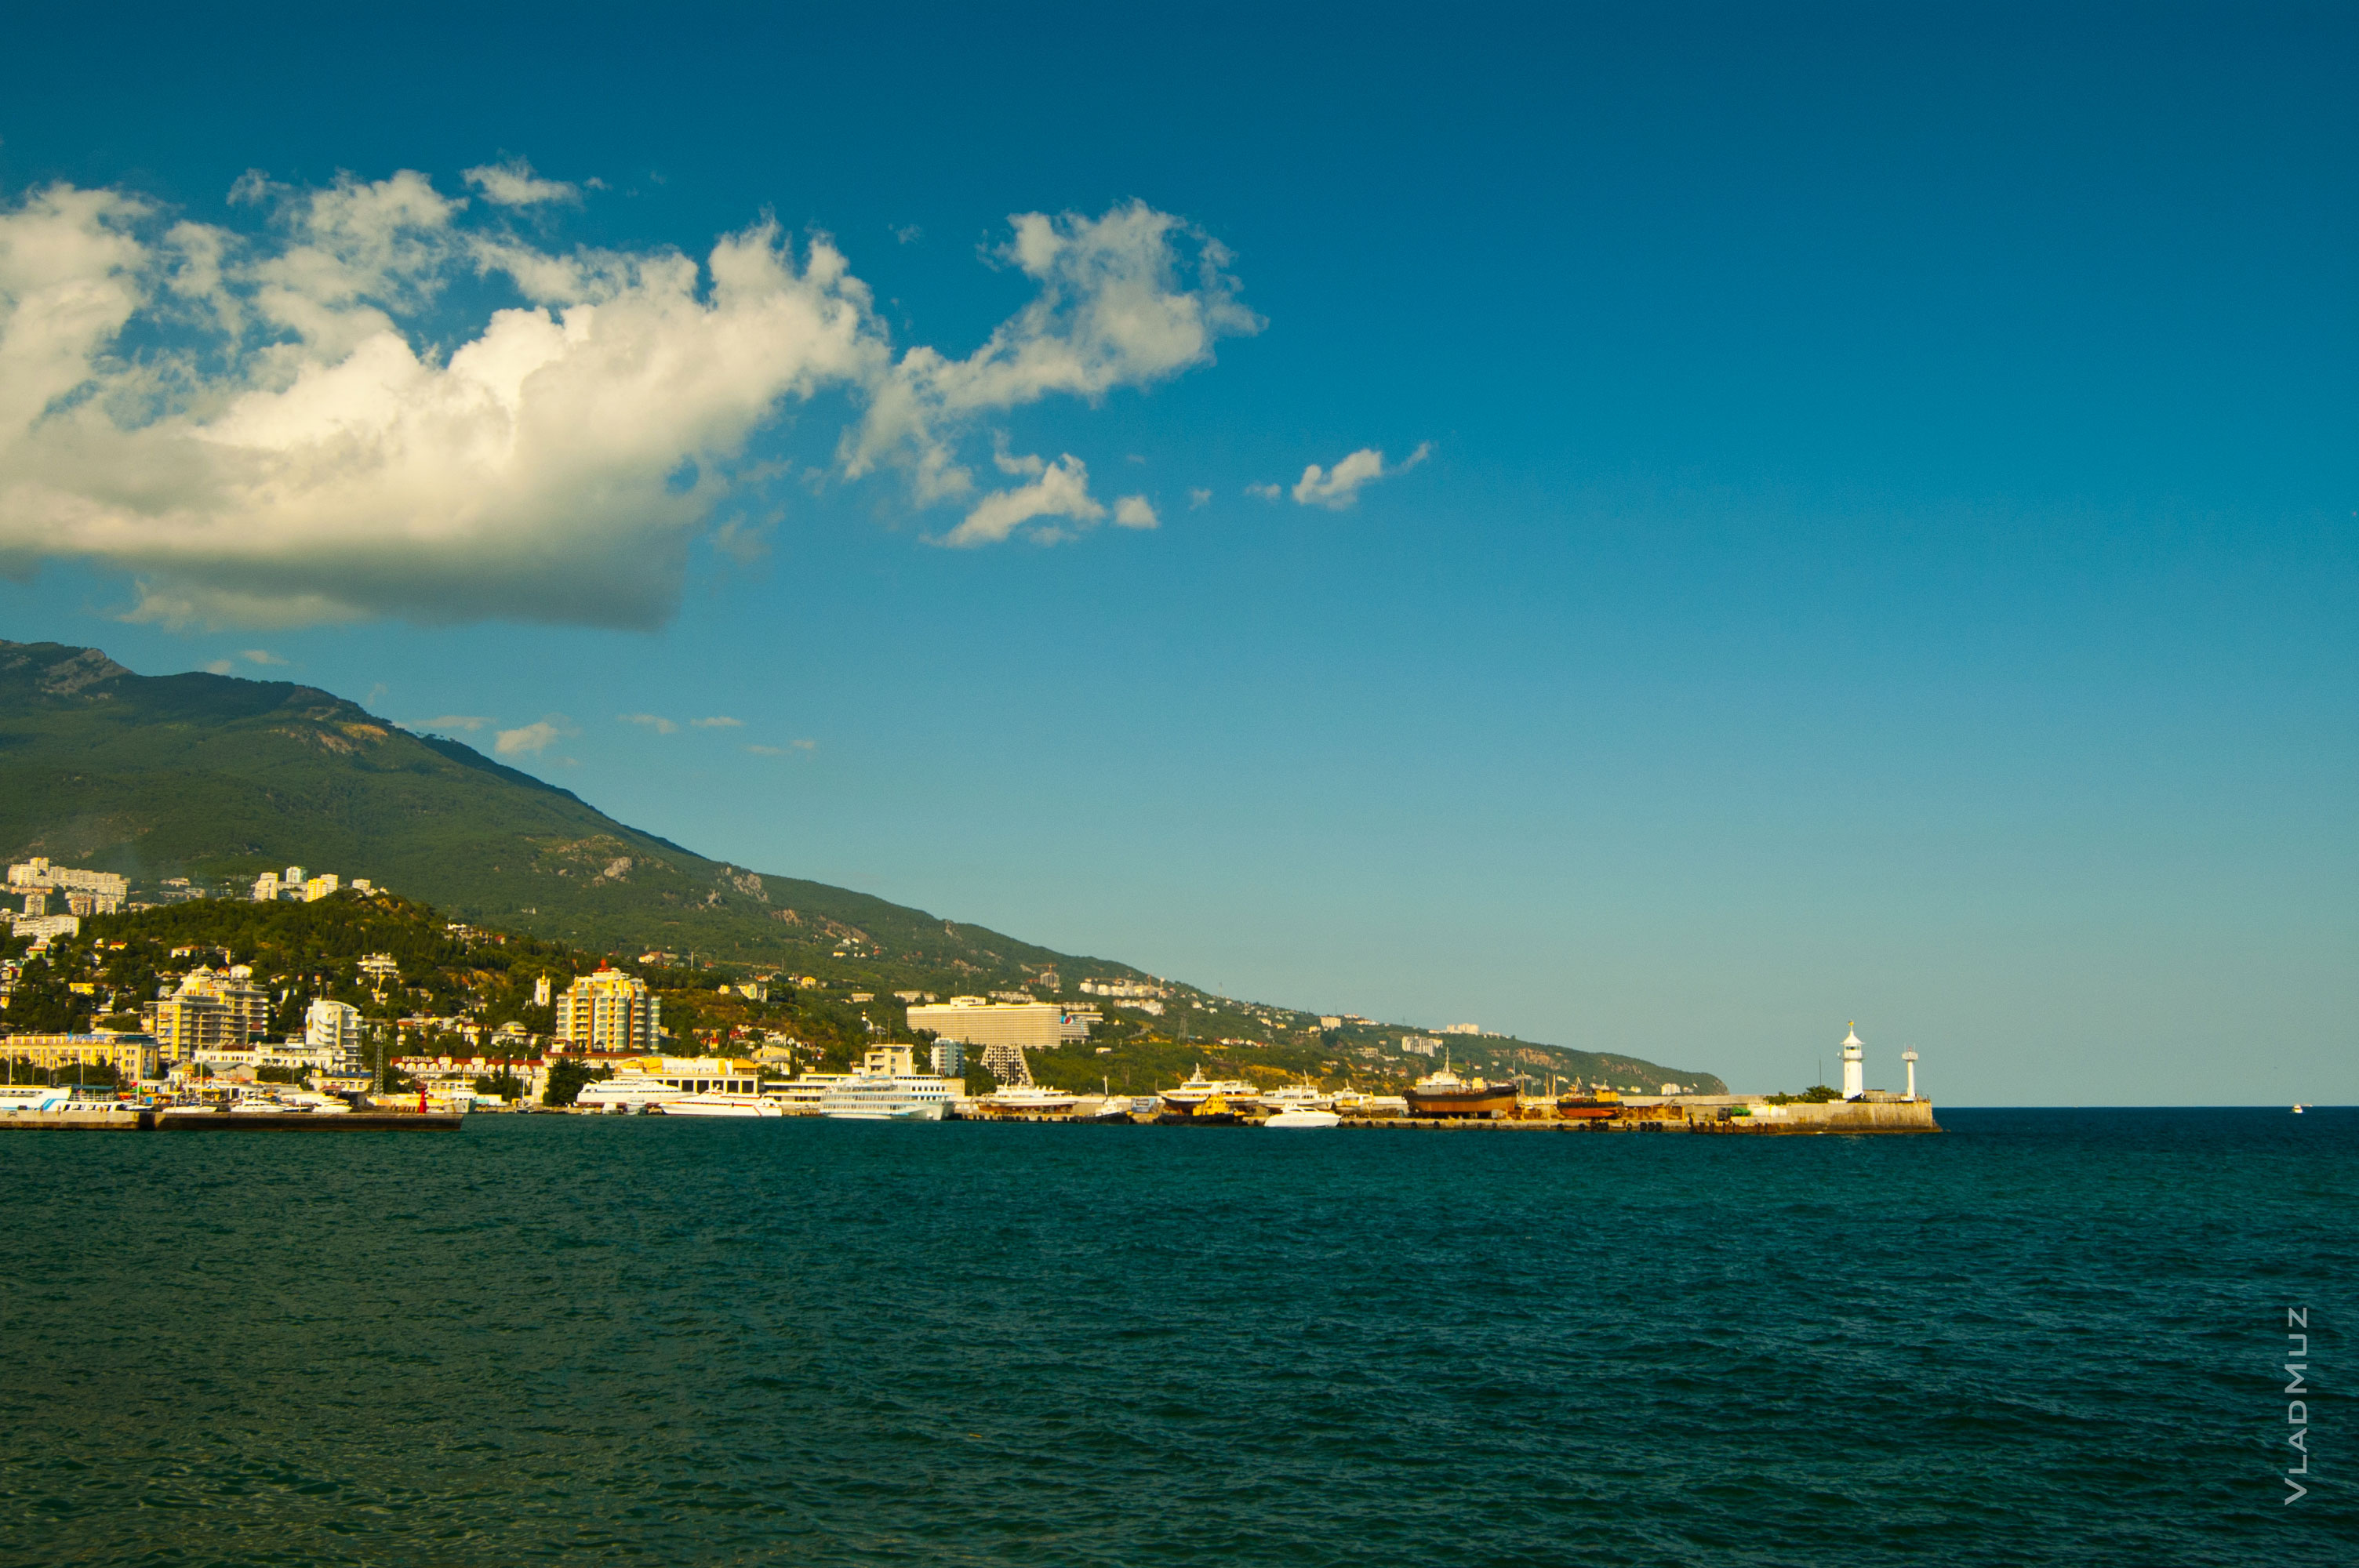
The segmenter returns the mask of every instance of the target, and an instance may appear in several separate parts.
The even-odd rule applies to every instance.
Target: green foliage
[[[1825,1084],[1811,1087],[1798,1094],[1773,1094],[1766,1097],[1768,1103],[1778,1105],[1797,1103],[1825,1103],[1841,1098],[1840,1091]]]
[[[558,1057],[551,1062],[548,1074],[542,1104],[552,1107],[572,1106],[587,1084],[611,1076],[611,1070],[603,1066],[594,1067],[578,1057]]]

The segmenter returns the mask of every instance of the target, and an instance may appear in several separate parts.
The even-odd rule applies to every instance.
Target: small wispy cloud
[[[553,713],[531,724],[498,732],[495,744],[495,752],[503,756],[533,755],[543,751],[559,740],[580,732],[565,715]],[[571,765],[573,759],[562,759]]]
[[[1280,498],[1284,492],[1283,488],[1275,483],[1255,483],[1245,486],[1245,493],[1266,501],[1275,501]]]
[[[211,661],[205,667],[207,672],[219,676],[227,676],[232,674],[236,667],[234,662],[226,658]]]
[[[951,546],[969,546],[999,542],[1022,526],[1037,543],[1053,543],[1069,535],[1066,530],[1039,520],[1061,517],[1084,527],[1105,517],[1105,507],[1089,495],[1087,466],[1070,453],[1051,464],[1036,456],[1012,457],[1003,450],[994,457],[1002,472],[1032,476],[1029,483],[986,494],[961,524],[938,541]]]
[[[637,725],[651,729],[659,734],[670,734],[676,732],[679,727],[676,722],[658,715],[648,713],[617,714],[617,721]]]
[[[1366,484],[1407,471],[1425,461],[1432,450],[1431,442],[1421,442],[1401,464],[1386,467],[1381,450],[1363,448],[1347,455],[1328,470],[1316,464],[1309,465],[1290,492],[1297,504],[1322,506],[1334,511],[1348,508],[1355,503],[1359,490]]]
[[[486,716],[443,715],[405,727],[419,730],[474,732],[482,730],[494,721]]]
[[[289,664],[287,659],[267,650],[258,649],[242,650],[238,656],[254,665],[267,666],[282,666]]]
[[[1210,489],[1193,488],[1189,491],[1190,510],[1198,509],[1210,503],[1213,493]]]
[[[485,200],[500,206],[521,207],[555,201],[577,202],[582,199],[579,189],[569,183],[538,178],[527,161],[514,157],[503,164],[486,165],[462,171],[466,183],[476,188]]]
[[[756,744],[746,744],[743,749],[748,753],[759,756],[777,756],[784,754],[783,749],[778,747]]]
[[[725,715],[717,715],[692,719],[691,724],[696,727],[712,729],[722,728],[733,729],[743,727],[744,720]]]
[[[1117,526],[1135,529],[1154,529],[1159,525],[1159,518],[1153,505],[1144,495],[1133,495],[1119,498],[1114,511],[1114,522]]]
[[[799,739],[790,742],[794,748],[804,751],[815,751],[819,746],[815,740]]]
[[[922,226],[913,223],[906,225],[887,225],[888,231],[898,243],[905,245],[914,243],[922,237]]]

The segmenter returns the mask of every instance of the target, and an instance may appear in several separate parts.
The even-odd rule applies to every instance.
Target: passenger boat
[[[53,1087],[42,1085],[0,1085],[0,1110],[55,1111],[66,1108],[74,1097],[71,1086]]]
[[[1072,1112],[1080,1098],[1073,1093],[1055,1091],[1032,1085],[1014,1085],[1000,1087],[976,1098],[973,1103],[983,1113],[999,1115],[1065,1115]]]
[[[778,1104],[757,1095],[712,1093],[688,1094],[650,1105],[648,1113],[668,1116],[768,1119],[782,1119],[786,1113]]]
[[[820,1115],[839,1119],[896,1119],[937,1121],[944,1119],[955,1097],[949,1078],[929,1075],[860,1075],[847,1076],[823,1089],[820,1102]]]
[[[1199,1065],[1190,1078],[1180,1086],[1160,1092],[1162,1115],[1184,1119],[1204,1110],[1211,1100],[1222,1100],[1221,1111],[1233,1114],[1259,1108],[1262,1094],[1252,1083],[1237,1080],[1207,1080]]]
[[[592,1082],[582,1088],[574,1103],[578,1108],[613,1114],[639,1114],[659,1105],[688,1097],[690,1092],[652,1079],[635,1075]]]
[[[1245,1119],[1241,1108],[1221,1094],[1214,1093],[1181,1108],[1171,1108],[1169,1099],[1166,1099],[1166,1107],[1156,1118],[1158,1123],[1163,1125],[1237,1125]],[[1247,1102],[1243,1108],[1252,1108],[1252,1102]]]
[[[1275,1112],[1298,1109],[1324,1110],[1335,1108],[1336,1095],[1312,1085],[1307,1079],[1302,1084],[1286,1086],[1261,1094],[1260,1098],[1263,1104]]]
[[[1474,1117],[1494,1118],[1512,1115],[1517,1108],[1517,1090],[1514,1082],[1492,1083],[1482,1078],[1465,1079],[1453,1073],[1446,1063],[1442,1069],[1417,1080],[1405,1095],[1409,1114],[1416,1117]]]

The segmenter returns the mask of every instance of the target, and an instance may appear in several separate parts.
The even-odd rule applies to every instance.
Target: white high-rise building
[[[1842,1048],[1843,1079],[1842,1098],[1847,1100],[1857,1100],[1864,1096],[1863,1044],[1855,1033],[1855,1022],[1847,1026],[1847,1034]]]
[[[660,1000],[639,978],[603,967],[594,973],[578,978],[556,1000],[557,1037],[561,1052],[651,1054],[658,1048]]]
[[[323,999],[313,1000],[307,1012],[305,1022],[305,1044],[312,1051],[332,1051],[346,1059],[358,1059],[363,1054],[361,1016],[357,1009],[347,1003]]]

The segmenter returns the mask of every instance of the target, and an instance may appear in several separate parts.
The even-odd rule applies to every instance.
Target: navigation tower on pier
[[[1855,1022],[1847,1025],[1847,1034],[1842,1048],[1843,1079],[1842,1098],[1846,1100],[1861,1099],[1864,1094],[1863,1045],[1855,1032]]]

